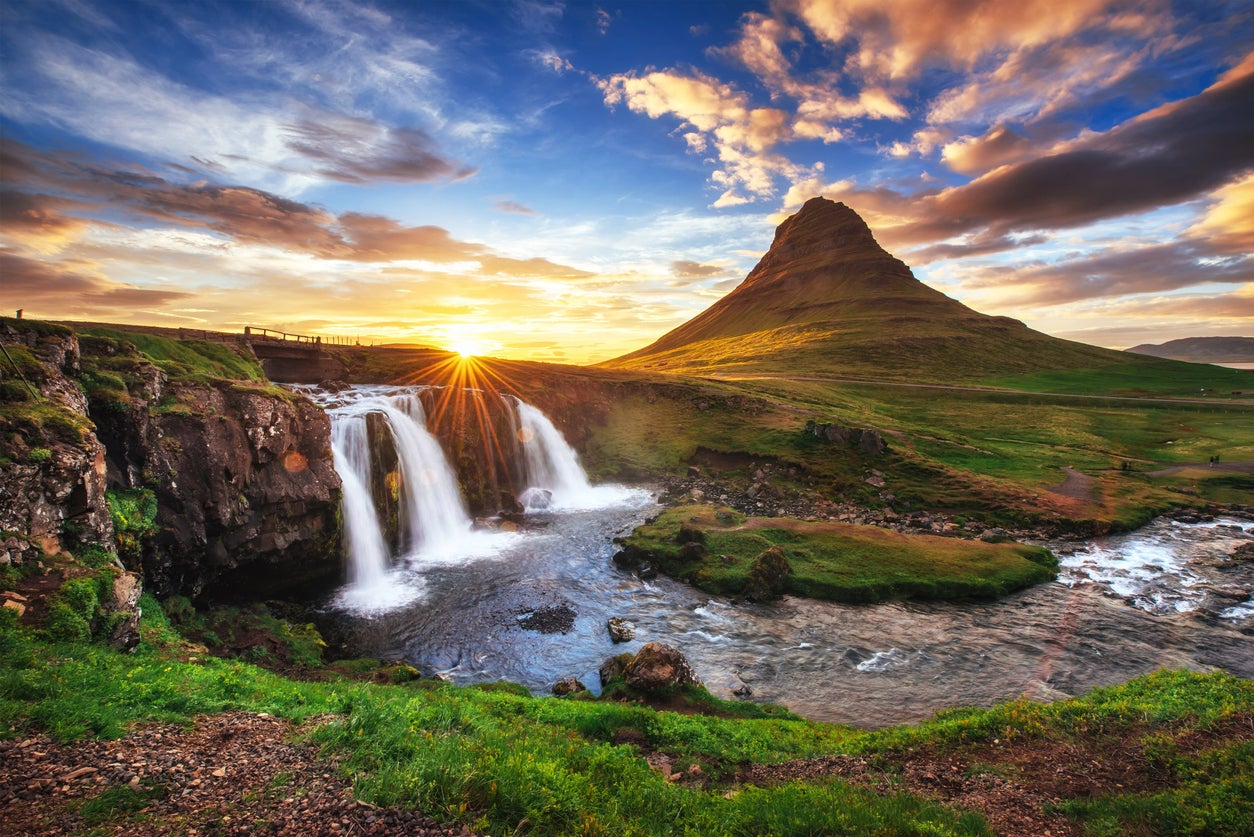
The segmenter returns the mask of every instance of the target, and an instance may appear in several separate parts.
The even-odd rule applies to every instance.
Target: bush
[[[32,463],[41,465],[50,461],[53,454],[50,449],[41,447],[31,448],[27,458]]]
[[[65,641],[85,642],[91,639],[91,627],[89,621],[81,616],[76,610],[64,601],[54,601],[50,607],[46,625],[47,632],[53,639]]]

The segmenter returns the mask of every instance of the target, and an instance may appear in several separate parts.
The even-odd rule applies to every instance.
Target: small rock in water
[[[530,611],[524,610],[516,613],[519,622],[519,626],[525,630],[533,630],[544,634],[567,633],[572,629],[577,615],[576,611],[567,604],[563,603]]]
[[[609,620],[607,625],[610,636],[614,643],[621,643],[631,641],[635,636],[635,628],[634,624],[627,620],[620,617],[614,617]]]

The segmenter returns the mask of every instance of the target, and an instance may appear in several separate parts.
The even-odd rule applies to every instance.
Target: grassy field
[[[921,725],[868,732],[808,721],[739,703],[731,713],[699,689],[691,693],[689,715],[629,703],[534,697],[509,684],[462,688],[425,680],[386,686],[346,678],[312,664],[306,671],[317,680],[290,680],[243,661],[218,659],[178,636],[157,602],[145,598],[141,648],[125,655],[88,642],[56,641],[37,628],[17,625],[13,611],[0,609],[0,738],[17,739],[44,730],[58,740],[123,736],[130,724],[149,721],[188,722],[199,714],[243,710],[316,723],[302,733],[336,759],[333,769],[352,778],[357,798],[374,805],[413,808],[486,834],[625,835],[991,834],[983,815],[918,795],[938,789],[917,787],[919,764],[979,783],[981,775],[1031,788],[1038,768],[1058,780],[1064,771],[1092,769],[1093,756],[1121,769],[1119,787],[1092,773],[1085,790],[1058,791],[1058,809],[1095,833],[1244,835],[1254,821],[1254,746],[1251,730],[1254,684],[1218,674],[1161,673],[1053,706],[1016,701],[986,710],[952,709]],[[123,806],[116,797],[127,789],[101,789],[101,804],[92,806],[95,827],[163,826],[145,813],[145,800],[177,792],[177,787],[143,787]],[[852,779],[810,770],[834,754],[849,754],[864,773]],[[661,754],[699,781],[669,781],[645,761],[649,753]],[[213,830],[222,813],[208,810],[197,825]],[[768,778],[746,779],[755,764]]]
[[[1057,560],[1045,549],[1017,544],[996,544],[953,538],[903,534],[875,527],[835,523],[810,523],[784,518],[747,518],[728,509],[703,504],[669,508],[650,524],[638,528],[623,541],[623,549],[668,574],[716,594],[741,596],[755,587],[755,559],[774,546],[780,550],[791,568],[775,592],[845,602],[873,602],[903,598],[931,599],[994,598],[1053,578]],[[699,550],[687,545],[699,542]]]

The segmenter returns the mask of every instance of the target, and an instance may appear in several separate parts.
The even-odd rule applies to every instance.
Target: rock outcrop
[[[112,410],[99,424],[114,467],[110,477],[122,487],[151,487],[158,499],[158,532],[144,559],[144,574],[158,595],[178,594],[232,598],[274,595],[327,584],[339,579],[339,481],[331,461],[329,417],[308,399],[282,391],[266,390],[224,381],[207,384],[171,383],[158,370],[148,369],[137,377],[145,383],[130,399],[126,410]]]
[[[41,553],[58,554],[82,544],[111,544],[114,534],[106,502],[106,472],[105,449],[94,434],[86,399],[73,379],[79,372],[80,355],[77,339],[69,330],[40,323],[20,324],[9,320],[0,326],[0,344],[5,348],[0,360],[0,399],[5,407],[0,419],[0,462],[4,462],[0,486],[0,529],[6,533],[0,559],[5,564],[37,559]]]
[[[221,379],[179,361],[160,368],[123,339],[78,336],[55,324],[5,319],[0,325],[3,409],[0,413],[0,529],[4,530],[0,559],[11,563],[69,551],[86,543],[114,548],[115,534],[106,490],[112,488],[156,495],[156,535],[145,534],[141,562],[145,583],[159,595],[180,594],[229,598],[296,593],[312,585],[324,586],[339,580],[339,480],[331,464],[329,419],[321,409],[301,396],[261,383]]]

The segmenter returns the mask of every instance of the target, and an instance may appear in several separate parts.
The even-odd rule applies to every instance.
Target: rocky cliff
[[[150,359],[124,338],[101,336],[79,338],[59,327],[7,320],[0,335],[13,357],[12,372],[23,372],[41,396],[37,401],[15,373],[3,378],[4,479],[0,483],[0,524],[13,539],[51,552],[72,547],[71,541],[113,544],[115,536],[105,491],[156,496],[155,519],[130,560],[141,564],[147,586],[160,595],[179,594],[220,598],[247,598],[296,593],[339,580],[339,481],[331,464],[329,420],[324,412],[306,399],[262,382],[222,379],[197,366],[194,346],[177,361]],[[121,526],[129,525],[124,512],[115,508]],[[215,346],[205,357],[227,350]]]
[[[84,544],[110,544],[114,536],[106,501],[106,451],[92,431],[86,399],[74,380],[81,368],[78,341],[67,329],[43,326],[12,327],[8,322],[0,324],[0,406],[0,465],[4,470],[0,485],[0,529],[5,537],[0,562],[6,564],[38,559],[40,553],[60,554]]]

